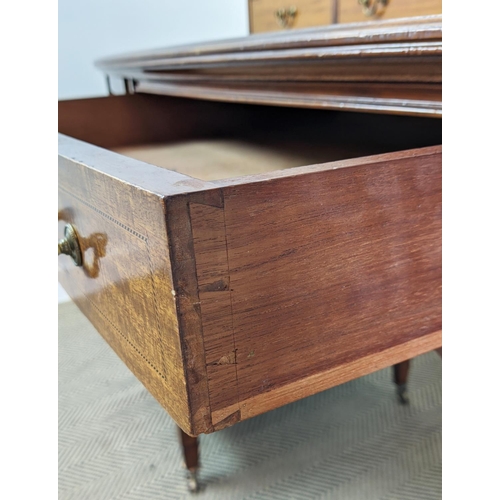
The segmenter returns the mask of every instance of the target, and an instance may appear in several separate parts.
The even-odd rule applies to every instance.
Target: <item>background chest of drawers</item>
[[[441,14],[442,8],[442,0],[304,0],[249,0],[249,17],[250,33],[256,33],[326,25],[336,23],[349,23],[375,20],[401,18]]]

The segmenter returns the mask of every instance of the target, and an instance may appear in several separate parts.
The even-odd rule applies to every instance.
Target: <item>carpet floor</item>
[[[119,359],[72,302],[59,305],[59,500],[76,499],[108,500],[115,499],[205,499],[224,500],[255,499],[430,500],[441,498],[441,360],[434,352],[413,359],[409,387],[410,405],[402,406],[397,402],[390,369],[385,369],[246,421],[216,433],[200,436],[202,490],[194,497],[188,493],[175,423]]]

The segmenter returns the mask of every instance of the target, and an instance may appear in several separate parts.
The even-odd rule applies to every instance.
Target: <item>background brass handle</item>
[[[82,256],[78,240],[78,236],[76,231],[74,227],[70,224],[66,224],[64,231],[64,238],[58,241],[58,255],[65,254],[71,256],[76,266],[82,266]]]
[[[358,0],[359,4],[362,6],[362,10],[364,14],[368,17],[380,16],[384,13],[389,1],[390,0]]]
[[[294,21],[297,14],[297,9],[295,6],[291,6],[287,8],[281,8],[275,11],[274,15],[279,25],[284,28],[292,27]]]

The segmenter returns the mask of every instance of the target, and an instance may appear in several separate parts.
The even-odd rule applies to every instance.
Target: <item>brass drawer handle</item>
[[[380,16],[383,15],[388,4],[389,0],[358,0],[358,3],[362,6],[362,10],[364,14],[368,17]]]
[[[294,5],[286,8],[281,8],[275,11],[274,15],[279,25],[284,28],[288,28],[292,26],[295,20],[297,13],[297,9]]]
[[[81,252],[77,233],[74,227],[70,224],[66,224],[64,231],[64,238],[58,241],[58,255],[65,254],[71,256],[76,266],[82,266],[82,254]]]

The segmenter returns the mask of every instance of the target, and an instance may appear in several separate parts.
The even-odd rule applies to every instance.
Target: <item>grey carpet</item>
[[[201,481],[204,488],[194,499],[255,499],[428,500],[441,498],[441,360],[434,352],[414,359],[409,386],[411,404],[405,408],[397,403],[389,369],[383,370],[246,421],[214,434],[201,436]],[[61,304],[59,312],[59,500],[74,499],[169,499],[194,498],[186,492],[184,471],[174,422],[130,372],[73,304]]]

